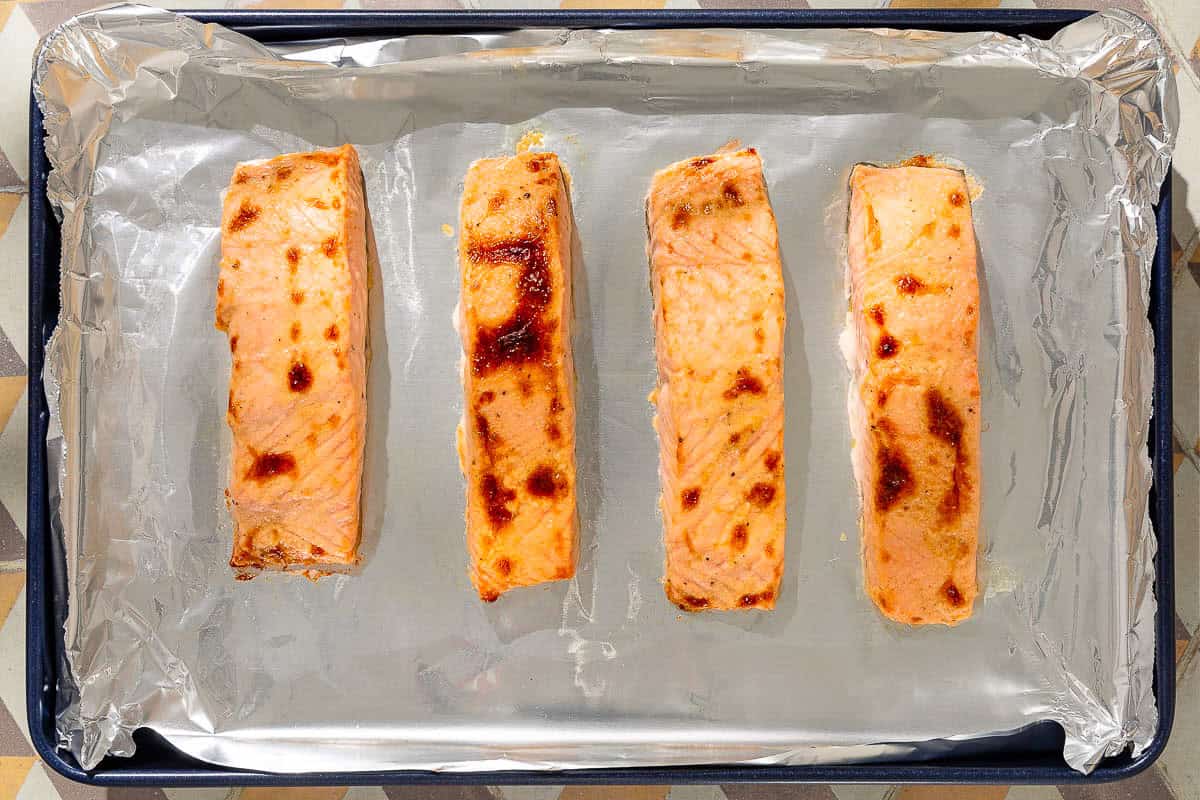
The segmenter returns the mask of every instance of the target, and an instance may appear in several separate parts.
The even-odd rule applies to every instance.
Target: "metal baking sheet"
[[[184,751],[215,763],[287,771],[426,768],[453,770],[721,763],[821,763],[946,754],[982,736],[1053,719],[1067,731],[1066,761],[1081,770],[1130,743],[1141,748],[1157,726],[1150,681],[1153,658],[1152,536],[1145,515],[1152,340],[1144,310],[1154,235],[1152,208],[1175,134],[1173,83],[1156,35],[1141,20],[1113,11],[1070,27],[1049,43],[988,35],[841,31],[521,32],[514,51],[506,34],[315,46],[306,56],[337,59],[336,67],[301,62],[303,48],[287,47],[288,60],[238,35],[149,9],[124,7],[81,17],[57,32],[39,60],[36,90],[46,112],[51,197],[64,214],[63,317],[48,354],[47,393],[56,414],[51,444],[71,598],[65,646],[78,691],[59,719],[63,739],[86,767],[106,752],[129,753],[133,728],[150,726]],[[367,564],[359,576],[311,583],[278,577],[236,585],[224,566],[230,533],[221,500],[227,449],[222,418],[228,355],[211,326],[219,193],[236,161],[346,140],[361,150],[381,264],[375,291],[367,495]],[[896,159],[920,151],[960,160],[986,188],[975,207],[984,283],[985,595],[972,622],[953,631],[900,629],[877,618],[861,590],[844,405],[846,375],[836,343],[844,312],[836,213],[850,163]],[[662,599],[653,440],[645,394],[654,383],[640,200],[655,167],[714,148],[736,135],[763,151],[788,277],[789,566],[779,610],[770,615],[682,616]],[[507,151],[532,129],[568,163],[584,261],[577,307],[583,555],[579,580],[477,606],[468,588],[461,537],[462,488],[451,448],[459,407],[452,326],[456,261],[440,226],[454,223],[460,175],[471,159]]]

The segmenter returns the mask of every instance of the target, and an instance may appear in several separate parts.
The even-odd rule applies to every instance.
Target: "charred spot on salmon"
[[[229,344],[231,353],[236,353],[239,339],[235,334],[234,336],[230,337]]]
[[[308,390],[312,384],[312,374],[308,367],[302,362],[296,362],[290,367],[288,375],[289,386],[292,392],[303,392]]]
[[[735,432],[730,435],[728,440],[731,445],[735,445],[739,443],[741,436],[740,432]]]
[[[898,450],[888,447],[881,447],[877,457],[877,482],[875,496],[876,510],[886,511],[896,503],[899,498],[913,491],[913,481],[906,460]]]
[[[496,561],[495,566],[496,570],[503,576],[508,576],[512,570],[512,565],[509,559],[505,558],[502,558]]]
[[[237,184],[243,184],[249,180],[249,176],[245,172],[239,171],[237,174],[234,182]]]
[[[888,393],[884,390],[879,390],[876,397],[877,403],[880,408],[885,407],[888,399]]]
[[[543,166],[544,159],[540,157],[528,161],[526,165],[528,170],[535,173],[540,171]]]
[[[898,276],[896,280],[896,285],[899,292],[910,295],[915,294],[925,289],[925,284],[918,278],[908,273]]]
[[[472,370],[477,375],[485,374],[503,365],[543,360],[548,350],[547,324],[543,314],[553,293],[545,244],[538,236],[506,240],[488,244],[474,243],[468,248],[468,257],[476,263],[517,264],[523,268],[517,282],[517,305],[508,319],[494,327],[483,327],[478,331],[472,356]]]
[[[744,205],[744,199],[734,183],[730,181],[724,184],[722,191],[722,196],[725,202],[732,206],[740,206]]]
[[[232,270],[239,270],[241,265],[239,260],[233,260],[229,265]]]
[[[692,611],[706,608],[711,604],[708,599],[685,594],[680,596],[677,602],[677,606],[683,610]]]
[[[300,254],[298,248],[294,247],[289,247],[286,252],[286,257],[291,271],[295,272],[297,268]]]
[[[475,418],[475,427],[476,433],[485,452],[491,458],[493,446],[499,443],[499,437],[491,430],[489,420],[481,413],[476,411]]]
[[[499,599],[499,593],[493,590],[486,590],[480,594],[481,600],[487,603],[492,603]]]
[[[557,215],[557,204],[555,198],[552,197],[547,200],[547,210],[549,214],[553,215]]]
[[[494,401],[495,397],[495,393],[490,390],[480,393],[478,400],[481,405],[485,405]]]
[[[961,227],[957,224],[952,224],[948,231],[949,236],[953,238],[959,238],[961,234]]]
[[[339,337],[339,330],[336,324],[332,324],[325,330],[324,335],[327,340],[336,341]]]
[[[772,543],[769,542],[764,545],[763,551],[766,556],[770,557],[774,555],[775,549]]]
[[[874,304],[868,311],[870,317],[877,325],[882,326],[885,324],[886,317],[884,309],[881,304]]]
[[[557,424],[553,423],[549,423],[546,427],[546,432],[549,438],[554,441],[557,441],[561,439],[561,430]]]
[[[234,217],[230,222],[228,228],[229,232],[237,232],[244,229],[255,221],[259,216],[261,212],[260,208],[251,204],[247,201],[243,201]]]
[[[687,225],[693,209],[690,203],[684,203],[676,208],[672,218],[671,226],[673,230],[678,230]]]
[[[516,493],[502,485],[496,475],[489,473],[481,477],[480,490],[485,503],[486,512],[494,528],[501,528],[513,519],[513,512],[506,506],[516,498]]]
[[[527,376],[522,376],[518,383],[518,388],[522,397],[529,397],[532,392],[532,384]]]
[[[681,491],[681,500],[682,506],[685,510],[689,510],[697,506],[701,495],[701,491],[699,487],[693,487]]]
[[[960,207],[964,204],[966,199],[962,192],[958,190],[954,190],[949,196],[949,201],[953,207]]]
[[[891,604],[886,595],[881,594],[876,597],[876,601],[881,610],[885,612],[890,612],[891,608]]]
[[[953,521],[959,515],[961,492],[966,479],[966,455],[962,446],[963,421],[959,413],[935,387],[926,391],[926,408],[928,428],[930,432],[955,448],[955,461],[951,477],[951,484],[939,505],[939,512],[943,521],[948,522]]]
[[[764,464],[769,471],[773,472],[778,468],[781,457],[780,453],[773,451],[768,451],[764,457]]]
[[[507,194],[503,189],[493,194],[489,199],[488,206],[489,212],[494,212],[503,207],[507,200]]]
[[[559,413],[565,409],[556,393],[551,399],[550,408],[550,413]]]
[[[338,247],[338,239],[335,237],[329,237],[322,242],[322,251],[326,257],[332,258],[336,255]]]
[[[964,598],[952,579],[948,579],[940,590],[952,606],[959,607],[964,604]]]
[[[688,165],[695,169],[700,169],[713,163],[714,159],[707,157],[700,157],[691,160]]]
[[[918,154],[901,162],[901,166],[910,167],[929,167],[933,166],[933,161],[929,155]]]
[[[731,545],[738,550],[743,550],[746,546],[748,538],[748,524],[744,523],[740,523],[734,526],[731,538]]]
[[[926,391],[926,407],[928,428],[930,432],[947,443],[957,447],[960,443],[963,426],[963,421],[957,411],[945,398],[938,389],[932,388]]]
[[[552,497],[561,493],[565,488],[565,483],[561,475],[548,465],[541,465],[528,476],[526,483],[526,490],[530,495],[538,497]]]
[[[295,473],[296,469],[296,459],[289,453],[276,453],[268,452],[256,455],[252,465],[247,474],[247,478],[262,482],[280,475]]]
[[[275,176],[277,180],[285,180],[291,176],[294,168],[289,165],[280,165],[275,172]]]
[[[774,599],[774,592],[769,589],[756,593],[748,594],[744,595],[740,598],[739,602],[742,607],[752,607],[762,603],[768,603]]]
[[[342,421],[340,415],[336,414],[332,414],[328,419],[327,422],[330,427],[335,428],[340,425],[341,421]]]
[[[889,334],[884,334],[880,339],[877,345],[876,353],[879,358],[891,358],[899,351],[899,341]]]
[[[299,322],[295,322],[291,325],[290,332],[290,337],[293,342],[298,341],[301,333],[301,328]]]
[[[880,552],[880,561],[885,564],[891,562],[891,556],[889,552],[885,550]]]
[[[323,548],[317,545],[311,545],[311,554],[314,556],[320,556],[325,554],[326,552]]]
[[[747,499],[754,505],[761,508],[768,506],[774,500],[776,493],[776,489],[774,485],[763,482],[758,482],[753,485],[747,494]]]
[[[723,397],[728,400],[732,400],[745,393],[754,394],[762,394],[764,391],[763,383],[757,377],[750,373],[748,369],[743,367],[738,369],[734,383],[723,393]]]
[[[294,304],[298,305],[302,304],[305,298],[305,292],[297,290],[293,290],[290,295],[291,299]]]

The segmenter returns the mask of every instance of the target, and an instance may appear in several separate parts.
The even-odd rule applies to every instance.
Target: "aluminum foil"
[[[1147,509],[1153,340],[1146,316],[1156,199],[1176,134],[1175,92],[1167,55],[1152,27],[1126,12],[1102,12],[1044,41],[989,34],[843,30],[536,31],[264,46],[226,30],[146,7],[122,6],[79,16],[49,36],[36,63],[35,93],[46,115],[51,197],[63,220],[62,315],[49,349],[45,381],[55,418],[49,447],[57,478],[55,533],[63,537],[68,571],[60,737],[85,766],[133,751],[132,730],[146,726],[205,762],[283,772],[409,768],[465,770],[727,763],[784,764],[911,758],[1011,746],[1005,735],[1050,720],[1066,730],[1065,761],[1082,772],[1126,746],[1144,747],[1155,728],[1152,534]],[[281,575],[237,583],[227,565],[232,529],[223,501],[230,447],[224,417],[230,355],[213,322],[220,197],[236,162],[349,141],[359,147],[380,261],[373,285],[363,569],[316,582]],[[973,205],[982,271],[983,590],[972,620],[954,629],[901,627],[881,619],[863,592],[840,334],[846,309],[841,254],[847,174],[856,161],[892,162],[922,152],[963,164],[984,189]],[[643,200],[652,172],[669,162],[715,149],[734,137],[759,148],[778,221],[787,287],[787,571],[774,613],[682,614],[664,600],[655,441],[647,395],[655,383]],[[532,131],[569,166],[580,247],[575,308],[581,556],[576,580],[518,591],[482,606],[468,584],[454,428],[462,409],[457,373],[455,224],[462,177],[472,159],[509,152]]]

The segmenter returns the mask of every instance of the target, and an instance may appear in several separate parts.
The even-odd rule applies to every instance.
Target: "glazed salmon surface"
[[[976,556],[980,510],[980,395],[976,338],[979,300],[975,247],[968,187],[963,173],[952,169],[911,166],[886,169],[860,165],[852,172],[848,249],[856,387],[851,390],[851,413],[855,439],[853,459],[862,497],[862,546],[866,591],[885,616],[905,624],[955,624],[969,617],[976,595]]]
[[[472,163],[465,180],[460,223],[461,296],[458,322],[463,345],[464,420],[459,429],[458,451],[467,486],[466,526],[471,578],[483,601],[493,601],[508,589],[573,577],[576,553],[574,377],[571,344],[571,210],[563,172],[554,153],[524,153],[511,158],[486,159]]]
[[[655,424],[660,444],[661,505],[665,530],[665,590],[670,600],[684,610],[773,609],[783,571],[785,534],[783,342],[785,323],[784,287],[776,227],[758,155],[753,149],[724,151],[676,163],[654,175],[648,199],[649,248],[655,324],[658,377]]]
[[[365,201],[357,152],[348,144],[338,149],[285,155],[267,161],[239,164],[224,201],[220,274],[217,286],[216,326],[227,332],[232,363],[227,420],[234,436],[228,501],[236,527],[231,564],[245,578],[258,569],[312,569],[345,567],[357,562],[365,427],[367,278]]]

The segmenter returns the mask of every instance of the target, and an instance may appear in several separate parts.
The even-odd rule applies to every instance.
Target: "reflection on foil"
[[[1065,759],[1080,771],[1128,745],[1143,749],[1158,723],[1152,690],[1154,542],[1146,511],[1153,341],[1146,315],[1156,199],[1176,135],[1173,72],[1156,33],[1135,16],[1112,10],[1068,27],[1048,42],[989,34],[835,30],[533,31],[304,42],[268,48],[232,32],[145,7],[124,6],[81,15],[51,34],[37,58],[35,91],[46,117],[50,196],[62,220],[62,313],[46,357],[54,520],[66,566],[61,738],[85,766],[134,751],[133,730],[150,727],[184,752],[214,764],[289,772],[415,768],[457,771],[715,763],[806,764],[930,757],[1047,742],[1018,732],[1050,720],[1066,731]],[[364,542],[370,543],[361,575],[310,582],[277,575],[236,583],[226,565],[232,528],[223,504],[230,441],[224,419],[230,355],[212,323],[221,195],[236,162],[349,141],[360,151],[380,270],[372,299]],[[984,592],[971,621],[952,630],[906,630],[880,619],[862,591],[843,361],[845,180],[853,163],[893,161],[928,152],[964,165],[986,190],[972,205],[980,251]],[[775,612],[685,615],[664,600],[656,444],[646,397],[655,384],[643,199],[654,170],[737,137],[760,150],[778,219],[787,286],[788,568]],[[581,558],[574,582],[522,589],[484,608],[467,582],[462,485],[453,444],[462,401],[453,318],[458,279],[452,227],[467,164],[511,149],[522,144],[557,151],[570,173],[578,237],[575,312]]]

